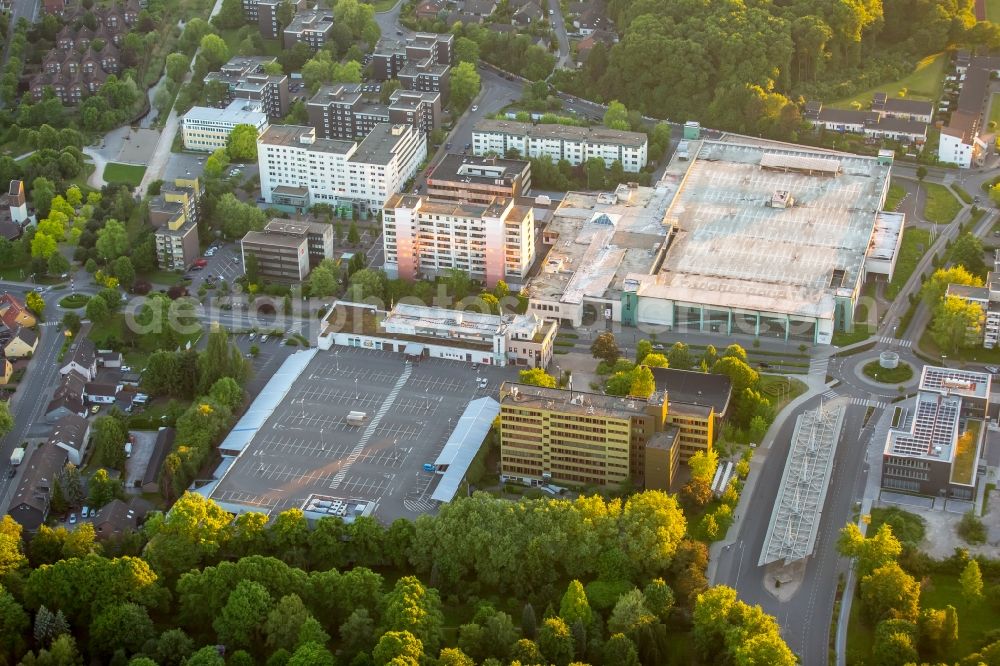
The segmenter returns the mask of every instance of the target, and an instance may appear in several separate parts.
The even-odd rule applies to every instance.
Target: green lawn
[[[829,102],[827,106],[846,109],[853,108],[852,103],[859,102],[865,110],[870,104],[873,94],[877,92],[884,92],[891,96],[896,96],[905,89],[905,97],[912,99],[935,100],[939,97],[948,61],[948,54],[943,52],[935,55],[928,56],[921,60],[911,74],[896,81],[886,82],[848,98]]]
[[[964,601],[957,575],[938,574],[930,574],[930,583],[923,588],[921,596],[921,607],[942,609],[949,604],[955,607],[958,617],[959,637],[949,654],[939,661],[953,663],[976,650],[980,644],[980,637],[986,632],[1000,627],[1000,608],[988,601],[972,606]]]
[[[835,346],[841,347],[857,343],[867,339],[875,332],[867,324],[855,324],[854,331],[849,333],[840,331],[834,332],[831,343]]]
[[[89,302],[89,297],[84,294],[71,294],[64,297],[58,301],[58,305],[63,308],[74,309],[83,307]]]
[[[141,276],[152,284],[172,286],[182,281],[183,276],[173,271],[168,271],[158,270]]]
[[[103,176],[104,180],[110,183],[115,182],[134,186],[138,186],[141,182],[147,167],[140,165],[130,165],[119,163],[108,163],[105,168]]]
[[[373,4],[376,12],[383,12],[391,10],[395,5],[398,0],[375,0]]]
[[[991,96],[989,114],[989,121],[995,127],[1000,124],[1000,93],[995,93]],[[1000,0],[996,1],[1000,3]]]
[[[863,369],[864,374],[869,377],[880,383],[891,384],[896,384],[910,380],[913,376],[913,368],[908,364],[901,361],[897,367],[893,369],[881,368],[879,361],[875,360],[865,365]]]
[[[904,198],[906,196],[906,192],[905,188],[895,182],[891,182],[883,208],[883,210],[894,211]]]
[[[1000,0],[986,0],[986,16],[987,20],[995,22],[1000,22]]]
[[[856,593],[851,606],[846,644],[846,663],[850,665],[867,663],[870,659],[874,637],[874,627],[862,616],[860,599]]]
[[[959,349],[957,353],[948,353],[947,357],[950,361],[954,360],[969,363],[983,363],[1000,364],[1000,346],[992,349],[986,349],[980,346],[970,348]],[[941,356],[941,351],[931,336],[929,328],[920,336],[919,347],[927,354],[936,358]]]
[[[957,183],[953,183],[951,187],[954,193],[966,204],[973,204],[973,198],[962,186]]]
[[[924,219],[937,224],[948,224],[952,222],[962,207],[955,195],[942,185],[934,183],[922,183],[926,196],[923,213]]]
[[[894,299],[913,273],[917,265],[930,245],[930,231],[913,227],[909,227],[904,230],[901,246],[892,281],[886,287],[884,294],[890,300]]]
[[[761,374],[759,384],[759,390],[771,401],[776,413],[780,412],[786,404],[805,392],[807,386],[798,379],[790,379],[780,375],[773,375]]]

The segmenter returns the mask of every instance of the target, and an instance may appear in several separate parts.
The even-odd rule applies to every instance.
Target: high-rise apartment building
[[[190,179],[178,178],[172,183],[166,183],[162,185],[160,194],[150,200],[149,208],[150,222],[154,229],[154,236],[158,265],[165,270],[184,270],[195,261],[199,253],[198,221],[199,217],[200,184],[197,178]]]
[[[427,144],[425,135],[408,125],[378,124],[362,142],[317,138],[316,128],[299,126],[270,126],[258,140],[258,160],[260,171],[261,194],[265,201],[304,211],[313,204],[351,205],[358,215],[374,215],[381,211],[385,201],[413,176],[426,155]]]
[[[391,275],[408,280],[445,274],[452,269],[458,269],[483,282],[491,288],[500,280],[519,283],[525,278],[535,257],[533,212],[530,205],[520,205],[514,198],[494,198],[486,205],[432,200],[425,196],[401,194],[389,198],[383,211],[383,225],[386,271]]]
[[[234,56],[217,71],[206,74],[205,81],[219,81],[227,86],[229,93],[229,100],[242,99],[258,103],[262,111],[272,118],[287,116],[289,108],[288,76],[284,74],[269,75],[264,70],[264,65],[278,61],[274,57],[260,56]]]
[[[316,129],[318,138],[343,139],[365,138],[379,123],[408,124],[427,134],[440,126],[441,106],[441,93],[403,90],[392,91],[388,107],[379,102],[377,92],[366,90],[367,86],[359,84],[338,84],[321,87],[306,104],[310,125]]]

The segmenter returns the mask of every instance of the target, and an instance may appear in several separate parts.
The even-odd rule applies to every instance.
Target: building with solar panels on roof
[[[915,403],[912,409],[897,413],[897,425],[889,431],[883,455],[881,484],[883,489],[966,500],[975,498],[979,461],[985,437],[990,392],[991,376],[987,373],[929,366],[924,366]]]

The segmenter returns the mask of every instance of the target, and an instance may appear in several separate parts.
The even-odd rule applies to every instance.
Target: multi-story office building
[[[685,462],[699,450],[710,451],[714,444],[716,432],[727,412],[732,390],[732,381],[726,375],[668,368],[651,368],[656,385],[656,390],[667,396],[668,404],[667,422],[679,429],[680,461]]]
[[[614,161],[620,162],[625,172],[638,172],[648,164],[648,142],[646,134],[598,127],[587,128],[552,124],[534,124],[503,120],[482,119],[476,123],[473,132],[473,150],[475,155],[485,155],[489,153],[504,156],[510,151],[516,151],[519,156],[525,158],[536,158],[547,155],[554,161],[565,160],[574,166],[581,164],[594,157],[600,157],[609,168]]]
[[[241,249],[243,257],[243,264],[245,268],[247,257],[253,255],[256,260],[258,275],[265,280],[284,283],[296,283],[304,281],[310,272],[310,261],[308,225],[280,220],[271,220],[262,231],[249,231],[241,241]]]
[[[291,126],[270,126],[258,140],[258,161],[260,169],[261,193],[266,202],[305,210],[314,203],[328,203],[332,205],[350,204],[359,215],[374,215],[381,211],[387,198],[398,191],[407,180],[413,176],[426,155],[426,136],[409,125],[378,124],[362,142],[317,138],[317,131],[313,127]]]
[[[387,107],[378,102],[377,97],[369,96],[360,84],[339,84],[321,87],[306,104],[310,125],[315,128],[320,138],[341,139],[365,138],[379,123],[407,124],[422,132],[430,132],[440,127],[441,103],[440,93],[400,90],[393,91],[390,97],[390,103]]]
[[[389,198],[383,210],[383,227],[386,271],[391,276],[409,280],[436,277],[456,268],[483,282],[491,289],[500,280],[519,284],[526,276],[535,256],[534,237],[534,219],[531,207],[517,204],[515,199],[494,199],[488,205],[437,201],[418,195],[400,194]]]
[[[911,414],[897,427],[889,430],[883,455],[881,485],[888,490],[968,500],[975,498],[979,465],[979,460],[986,434],[991,382],[991,374],[925,365],[922,372],[915,404]]]
[[[324,350],[339,345],[403,353],[414,358],[433,357],[496,366],[547,367],[551,360],[554,340],[558,329],[557,323],[534,315],[488,314],[472,310],[455,310],[404,303],[398,303],[388,311],[380,310],[369,304],[338,301],[325,316],[323,328],[317,340],[317,346]]]
[[[946,296],[959,298],[968,303],[975,303],[982,309],[982,315],[976,325],[969,330],[970,342],[980,342],[985,348],[990,349],[996,347],[1000,338],[1000,249],[994,252],[994,269],[988,273],[985,286],[977,287],[955,284],[949,284],[946,291]]]
[[[304,236],[307,240],[307,250],[310,267],[315,267],[325,259],[332,259],[334,255],[334,227],[330,224],[317,222],[309,220],[292,220],[273,218],[264,226],[263,233],[270,234],[279,234],[287,236]]]
[[[288,75],[270,75],[263,71],[264,64],[277,62],[277,58],[264,56],[234,56],[216,72],[209,72],[205,77],[205,81],[220,81],[226,85],[229,91],[229,99],[243,99],[258,103],[262,111],[272,118],[284,117],[288,113],[289,103]]]
[[[263,37],[269,39],[277,39],[281,33],[281,27],[278,17],[278,9],[284,0],[242,0],[244,15],[248,23],[256,23]],[[290,0],[290,4],[294,13],[306,10],[307,6],[306,0]]]
[[[300,12],[294,16],[293,21],[282,31],[284,48],[289,50],[298,42],[306,43],[315,50],[322,48],[330,37],[334,22],[333,13],[325,10],[310,10]]]
[[[580,485],[619,486],[630,481],[647,488],[670,489],[680,462],[679,430],[667,422],[668,404],[663,394],[655,393],[647,399],[617,397],[565,389],[546,388],[505,382],[500,390],[501,477],[528,485],[538,485],[550,482]]]
[[[219,109],[208,107],[193,107],[182,117],[182,132],[184,147],[188,150],[211,152],[227,146],[229,136],[235,127],[242,124],[251,125],[257,129],[258,136],[268,125],[268,118],[257,102],[241,99],[234,99],[225,109]]]
[[[495,198],[514,198],[530,193],[531,187],[530,162],[523,160],[510,160],[494,157],[482,157],[459,154],[447,154],[433,169],[426,178],[427,192],[429,198],[477,204],[488,204]]]
[[[150,222],[154,229],[154,234],[158,265],[165,270],[184,270],[195,261],[199,253],[198,221],[199,217],[200,183],[196,179],[177,179],[172,183],[165,183],[161,188],[160,194],[152,198],[149,205]]]

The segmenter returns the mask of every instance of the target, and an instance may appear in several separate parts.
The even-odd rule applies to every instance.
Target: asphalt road
[[[555,68],[563,68],[569,66],[570,50],[568,36],[564,18],[561,11],[559,0],[548,0],[548,5],[550,14],[548,18],[557,38],[559,53]]]
[[[864,486],[862,475],[865,448],[871,435],[871,427],[862,429],[865,407],[852,405],[847,408],[815,548],[815,556],[808,558],[802,584],[789,601],[780,602],[764,588],[765,568],[758,565],[796,421],[794,417],[787,419],[776,433],[770,450],[757,452],[757,456],[764,454],[765,459],[754,466],[758,475],[748,506],[756,507],[742,518],[732,546],[721,552],[714,582],[734,587],[745,602],[759,605],[779,620],[784,638],[805,664],[826,664],[828,652],[828,631],[841,561],[835,547],[838,531],[850,518],[855,500],[859,502]],[[796,413],[817,408],[823,398],[818,396],[803,403]],[[863,391],[853,391],[847,396],[868,397]],[[876,412],[869,421],[873,424],[879,416]]]

